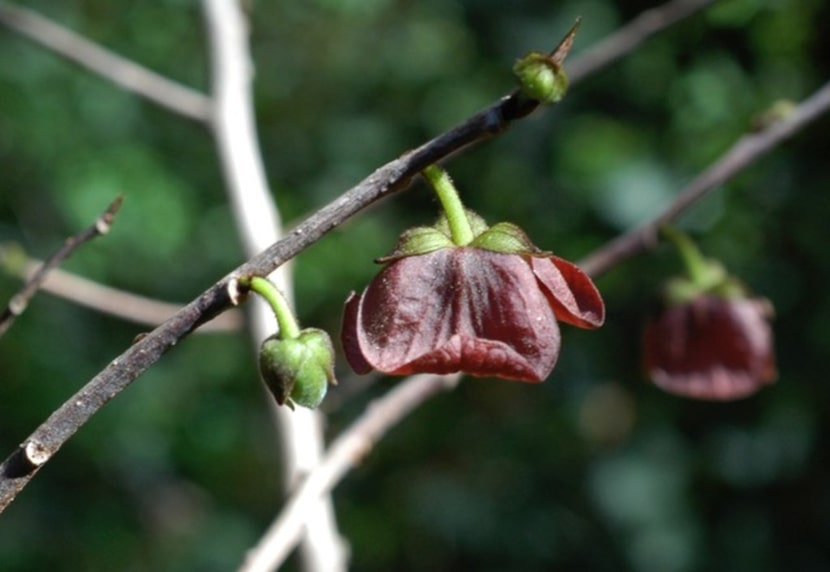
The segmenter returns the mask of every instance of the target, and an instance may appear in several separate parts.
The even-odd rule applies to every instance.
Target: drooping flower
[[[773,382],[776,376],[771,327],[768,320],[771,316],[771,306],[766,300],[758,298],[724,298],[713,295],[701,295],[685,303],[667,308],[658,318],[647,325],[644,335],[644,365],[654,383],[666,391],[693,398],[712,400],[727,400],[738,399],[753,394],[765,384]]]
[[[650,379],[659,387],[669,392],[691,398],[722,401],[738,399],[751,395],[776,378],[775,359],[770,321],[773,313],[771,304],[766,299],[749,296],[741,283],[727,273],[718,262],[703,257],[689,238],[673,229],[664,229],[663,234],[676,243],[685,263],[688,275],[670,280],[665,291],[665,307],[661,314],[646,324],[643,340],[643,365]]]
[[[352,293],[345,305],[342,339],[348,361],[356,372],[365,373],[373,369],[389,374],[402,375],[424,372],[441,374],[461,371],[476,376],[490,376],[537,383],[548,376],[557,361],[561,341],[557,320],[584,328],[597,328],[604,322],[604,304],[593,282],[574,264],[536,248],[521,229],[509,223],[500,223],[488,228],[482,219],[473,213],[466,211],[474,239],[462,246],[454,242],[447,220],[443,219],[434,227],[421,227],[405,232],[393,254],[379,261],[388,264],[361,294]]]

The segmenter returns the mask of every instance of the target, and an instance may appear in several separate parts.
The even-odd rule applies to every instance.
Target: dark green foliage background
[[[681,220],[706,249],[775,304],[780,380],[753,398],[730,404],[697,403],[665,395],[645,382],[638,366],[638,336],[661,282],[679,268],[668,249],[628,261],[598,281],[608,305],[608,323],[596,333],[566,329],[560,363],[546,384],[533,385],[474,379],[431,401],[397,427],[335,492],[339,524],[351,547],[354,570],[594,570],[652,572],[830,570],[830,478],[827,365],[830,317],[828,239],[828,118],[823,119],[697,206]],[[574,260],[659,211],[679,189],[746,130],[753,117],[779,98],[803,99],[830,77],[830,5],[822,0],[721,0],[716,6],[660,35],[620,63],[574,88],[561,105],[537,114],[448,163],[467,203],[490,221],[511,220],[523,226],[538,245]],[[241,334],[191,336],[95,417],[32,482],[0,518],[0,570],[226,570],[234,568],[280,507],[275,440],[249,340]],[[307,2],[255,2],[251,43],[256,67],[256,110],[269,180],[288,220],[296,221],[337,196],[381,164],[460,121],[512,88],[510,65],[526,50],[551,48],[579,14],[585,18],[573,53],[581,52],[653,3],[627,2],[318,0]],[[204,128],[143,102],[5,30],[0,31],[0,240],[16,240],[40,258],[91,221],[118,192],[127,198],[112,233],[77,252],[65,268],[110,285],[166,300],[187,301],[243,260],[226,202],[213,142]],[[141,328],[42,294],[0,343],[0,454],[5,456],[60,404],[128,345]],[[201,90],[209,89],[205,31],[197,1],[47,1],[26,4],[142,64]],[[434,198],[420,185],[336,230],[296,260],[297,302],[302,322],[337,331],[342,300],[377,272],[372,259],[389,251],[401,230],[436,217]],[[331,395],[329,432],[333,436],[396,380],[382,380],[359,394],[341,358],[341,387]],[[6,301],[19,284],[0,276],[0,300]]]

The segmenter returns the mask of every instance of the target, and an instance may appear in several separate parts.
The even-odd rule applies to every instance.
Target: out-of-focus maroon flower
[[[731,400],[748,396],[776,378],[776,370],[771,329],[768,320],[771,316],[771,306],[766,300],[757,298],[724,298],[713,295],[702,295],[686,303],[672,306],[647,325],[644,336],[644,366],[655,384],[667,391],[689,397],[711,400]]]
[[[489,228],[475,215],[470,212],[476,237],[469,245],[454,245],[442,224],[412,229],[403,235],[395,252],[381,261],[389,263],[361,294],[352,293],[345,305],[342,339],[348,362],[357,373],[365,373],[373,369],[389,374],[402,375],[422,372],[443,374],[460,371],[476,376],[490,376],[537,383],[548,376],[557,361],[561,341],[557,320],[584,328],[597,328],[604,322],[604,303],[590,278],[570,262],[537,249],[520,229],[508,223],[500,223]]]
[[[669,280],[665,293],[666,309],[646,325],[643,342],[643,364],[648,375],[656,385],[669,392],[692,398],[723,401],[744,398],[777,378],[770,320],[773,313],[772,305],[766,299],[749,296],[744,286],[735,278],[729,275],[718,261],[704,257],[688,236],[671,227],[661,228],[661,235],[673,242],[678,249],[686,269],[686,275]]]

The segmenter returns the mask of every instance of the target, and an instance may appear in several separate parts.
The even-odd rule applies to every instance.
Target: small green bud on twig
[[[336,384],[334,373],[334,349],[330,337],[324,330],[313,328],[300,328],[285,298],[276,286],[265,278],[254,276],[239,278],[238,285],[256,292],[266,300],[273,310],[279,326],[279,331],[265,340],[260,347],[259,358],[260,374],[279,405],[287,405],[293,409],[295,404],[310,408],[317,408],[326,395],[328,384]]]
[[[259,358],[260,372],[267,386],[280,405],[286,404],[293,409],[294,404],[310,408],[317,408],[326,394],[329,383],[336,384],[333,370],[334,360],[333,344],[325,331],[313,328],[308,328],[301,331],[298,337],[289,339],[282,339],[276,334],[266,339],[261,346]]]
[[[580,22],[578,18],[574,25],[557,47],[548,54],[532,52],[517,61],[513,68],[514,73],[519,80],[522,93],[529,98],[548,104],[560,101],[564,96],[567,90],[569,82],[562,65],[572,46]]]

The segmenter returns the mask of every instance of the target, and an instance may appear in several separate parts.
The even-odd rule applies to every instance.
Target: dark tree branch
[[[0,6],[0,22],[13,30],[64,57],[124,88],[180,115],[202,122],[209,122],[211,118],[211,102],[208,97],[194,90],[179,84],[130,60],[113,53],[81,36],[24,7],[2,2]]]
[[[476,114],[460,125],[381,167],[356,186],[294,228],[290,233],[216,283],[163,324],[137,341],[61,406],[0,465],[0,513],[16,495],[63,444],[102,407],[188,334],[232,305],[228,284],[233,277],[249,275],[265,276],[369,205],[409,186],[413,177],[425,168],[472,144],[504,131],[514,121],[524,117],[537,108],[537,103],[522,96],[516,91],[504,97],[494,105]]]
[[[652,221],[613,240],[590,255],[579,263],[583,270],[593,277],[597,277],[625,259],[654,247],[657,242],[657,232],[659,227],[674,220],[697,201],[759,159],[830,109],[830,83],[827,83],[786,116],[761,131],[744,135],[723,155],[707,169],[687,185],[665,211]]]
[[[233,306],[227,287],[230,278],[247,275],[266,276],[370,204],[408,187],[414,177],[426,167],[473,143],[504,131],[512,122],[525,116],[537,107],[536,103],[513,93],[458,126],[378,169],[357,185],[295,227],[290,233],[216,283],[160,326],[137,341],[61,406],[0,465],[0,512],[2,512],[39,469],[93,415],[182,339],[198,327]]]
[[[20,291],[11,298],[7,307],[0,317],[0,337],[6,332],[17,317],[24,311],[35,294],[41,287],[49,272],[58,266],[78,248],[94,238],[108,232],[113,220],[123,201],[123,197],[118,196],[96,220],[92,225],[76,235],[67,239],[62,247],[43,263],[39,269],[29,279]]]

